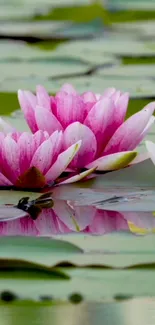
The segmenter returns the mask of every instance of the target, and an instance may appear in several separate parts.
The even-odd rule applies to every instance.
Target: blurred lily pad
[[[37,13],[41,14],[39,15],[47,13],[42,7],[42,11],[40,10],[36,10],[36,7],[31,4],[30,6],[26,6],[24,3],[21,7],[21,4],[14,6],[16,5],[13,5],[12,1],[9,3],[0,3],[0,21],[17,20],[22,18],[23,19],[29,19],[33,18]]]
[[[67,26],[69,26],[69,24],[65,22],[55,21],[56,22],[50,21],[43,21],[39,22],[31,21],[17,21],[15,22],[6,22],[0,23],[0,35],[13,37],[14,36],[21,37],[21,38],[25,36],[35,37],[46,38],[50,36],[50,37],[57,31],[62,30]]]
[[[29,62],[9,63],[11,62],[5,63],[0,62],[0,66],[1,74],[0,81],[2,82],[6,80],[12,80],[12,81],[16,79],[17,81],[21,79],[28,78],[41,78],[47,79],[54,77],[58,77],[62,75],[69,75],[83,73],[83,74],[88,72],[90,68],[89,64],[84,63],[79,60],[70,59],[59,59],[55,57],[48,61],[48,60],[37,62],[33,61]]]
[[[153,64],[133,64],[128,65],[122,65],[106,68],[100,68],[97,72],[99,75],[115,77],[130,78],[140,79],[145,77],[146,78],[155,78],[155,65]]]
[[[137,56],[146,56],[150,57],[151,56],[155,56],[155,48],[152,48],[148,46],[147,42],[143,42],[137,39],[138,40],[133,40],[127,36],[126,35],[126,40],[125,38],[121,39],[117,37],[116,36],[106,38],[104,39],[99,39],[88,41],[78,41],[60,45],[57,49],[58,53],[60,49],[60,51],[64,51],[66,53],[72,53],[72,55],[79,53],[84,56],[90,55],[89,52],[93,55],[93,54],[98,56],[99,54],[103,56],[107,54],[111,55],[115,55],[119,57],[122,56]],[[121,25],[121,30],[125,28],[123,23],[123,28]]]
[[[44,40],[51,39],[74,39],[92,37],[97,36],[103,33],[103,22],[99,20],[88,22],[79,23],[77,24],[72,22],[68,22],[47,20],[42,20],[40,21],[15,21],[17,22],[12,21],[11,23],[7,22],[0,23],[0,36],[10,38],[27,40],[31,42],[31,39],[36,38]]]
[[[71,6],[76,4],[77,5],[88,5],[90,3],[89,0],[76,0],[78,1],[72,0],[45,0],[45,4],[49,4],[53,7],[61,7],[65,6],[66,7]],[[37,6],[42,4],[42,0],[22,0],[23,3],[28,5],[32,4],[36,6],[37,4]]]
[[[65,78],[61,78],[57,80],[53,80],[52,85],[52,89],[50,90],[54,93],[58,91],[63,83],[67,82],[73,84],[77,89],[80,93],[87,91],[93,91],[97,93],[103,93],[106,88],[110,87],[114,87],[121,90],[122,91],[127,91],[129,92],[131,97],[134,98],[140,98],[153,97],[155,94],[155,86],[154,82],[146,78],[138,80],[138,81],[133,78],[128,79],[126,78],[119,78],[111,76],[108,77],[93,75],[91,76],[74,77]],[[9,89],[13,87],[14,86],[9,83],[8,86]],[[3,87],[7,87],[4,82],[2,86]]]
[[[145,0],[139,1],[132,0],[128,0],[128,2],[126,2],[122,0],[110,0],[108,4],[109,9],[121,10],[138,10],[142,11],[149,10],[155,10],[155,5],[154,1],[150,0],[147,1],[147,4]]]
[[[44,60],[44,61],[52,59],[52,51],[48,51],[42,50],[38,47],[32,46],[29,45],[24,42],[20,41],[2,40],[0,42],[0,62],[7,62],[9,61],[13,63],[17,63],[21,61],[26,61],[24,62],[31,61]]]
[[[147,40],[150,38],[152,38],[154,42],[155,30],[154,32],[155,26],[155,21],[152,21],[144,20],[142,21],[134,22],[130,23],[126,23],[124,22],[122,26],[122,24],[118,24],[116,25],[116,29],[122,28],[123,26],[124,30],[124,31],[128,32],[129,31],[138,34],[136,35],[142,38],[142,37]],[[154,8],[155,10],[155,5]]]

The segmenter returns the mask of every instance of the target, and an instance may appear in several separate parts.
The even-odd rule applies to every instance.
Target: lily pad
[[[109,51],[109,53],[106,53],[104,46],[104,45],[100,39],[100,44],[98,40],[93,40],[91,41],[74,41],[59,45],[54,52],[57,57],[68,57],[77,58],[83,60],[83,61],[91,63],[95,65],[108,64],[114,64],[119,62],[117,58],[112,55],[114,54]]]
[[[39,195],[40,197],[40,193],[24,191],[3,190],[0,190],[0,205],[9,204],[14,204],[16,205],[21,198],[26,197],[26,196],[31,198],[31,200],[33,200],[37,198]]]
[[[155,65],[153,64],[133,64],[128,65],[125,65],[117,66],[106,68],[101,68],[96,72],[100,75],[107,77],[107,76],[125,78],[130,79],[128,78],[140,79],[145,77],[146,78],[155,78]]]
[[[154,56],[155,54],[155,48],[151,47],[147,42],[145,42],[138,40],[133,40],[126,36],[126,39],[122,38],[122,40],[115,35],[112,37],[108,37],[104,39],[98,39],[89,41],[79,41],[73,42],[73,41],[67,44],[63,44],[58,47],[56,51],[57,52],[62,51],[67,54],[68,53],[73,53],[70,55],[78,55],[75,53],[80,53],[86,56],[95,55],[98,57],[102,55],[114,55],[118,57],[125,56],[129,57],[130,56],[134,57],[143,56],[147,57]],[[121,30],[125,28],[123,23],[123,28],[121,24]],[[118,26],[116,25],[115,29]]]
[[[131,31],[137,34],[137,36],[142,37],[144,38],[142,39],[146,39],[148,40],[149,38],[153,40],[154,42],[154,37],[155,33],[154,31],[155,25],[155,21],[154,21],[142,20],[144,21],[132,22],[132,24],[128,23],[123,23],[123,26],[124,29],[126,32]],[[116,29],[119,28],[121,28],[122,26],[121,24],[117,24]]]
[[[45,61],[51,59],[52,53],[52,51],[47,51],[43,50],[38,47],[29,45],[24,42],[20,41],[2,40],[0,42],[0,61],[4,62],[8,62],[9,61],[13,63],[16,63],[22,61],[27,61],[32,60],[36,61],[40,59]]]
[[[5,63],[0,62],[1,75],[1,79],[0,81],[2,82],[6,80],[12,80],[28,78],[43,78],[47,79],[53,77],[57,77],[63,75],[77,74],[82,73],[86,73],[90,68],[91,67],[87,64],[75,59],[69,60],[70,59],[66,60],[56,58],[52,58],[50,61],[46,61],[36,62],[32,61],[30,62],[25,62],[13,63],[13,64],[9,62]]]
[[[85,91],[92,91],[92,90],[97,93],[103,93],[105,89],[110,87],[114,87],[121,90],[122,91],[126,91],[130,92],[130,96],[133,98],[140,98],[153,97],[155,93],[154,90],[154,86],[155,88],[154,82],[145,78],[137,81],[135,78],[130,79],[124,78],[110,77],[110,76],[105,78],[101,76],[97,76],[96,75],[92,76],[89,76],[75,77],[62,78],[58,80],[53,80],[52,85],[52,92],[55,92],[54,93],[58,91],[62,85],[67,79],[67,82],[73,84],[74,87],[81,93]],[[13,82],[12,85],[8,82],[8,86],[9,90],[12,86],[13,88]],[[6,87],[4,82],[2,86],[3,87],[7,88],[7,84]]]
[[[42,10],[36,10],[36,6],[32,4],[29,6],[28,6],[24,4],[21,7],[21,3],[17,4],[16,6],[14,5],[13,4],[11,0],[9,4],[8,0],[7,3],[1,3],[0,6],[0,21],[15,20],[27,19],[31,19],[38,13],[41,15],[47,13],[47,9],[46,11],[45,8],[42,8]]]
[[[123,0],[111,0],[109,6],[111,9],[115,8],[115,10],[138,10],[142,11],[149,10],[155,10],[155,6],[154,1],[150,0],[147,1],[147,4],[145,0],[143,1],[128,0],[128,2],[124,2]]]
[[[4,22],[0,24],[0,35],[10,36],[16,36],[20,37],[29,36],[33,37],[46,38],[54,33],[58,30],[62,29],[62,31],[66,25],[67,27],[67,22],[63,22],[55,21],[56,22],[48,21],[43,21],[39,22],[31,21],[20,21],[16,22]]]

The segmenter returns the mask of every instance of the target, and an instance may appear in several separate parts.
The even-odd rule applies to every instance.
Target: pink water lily
[[[39,130],[34,135],[26,132],[20,134],[15,132],[6,134],[0,132],[0,186],[10,186],[14,185],[18,187],[29,188],[41,188],[48,184],[52,184],[66,169],[76,154],[80,147],[80,140],[67,148],[63,149],[63,133],[60,131],[55,131],[50,137],[46,131]]]
[[[129,95],[113,88],[107,89],[102,95],[91,92],[87,92],[80,95],[75,90],[72,85],[65,84],[55,96],[50,96],[42,86],[38,86],[35,95],[28,91],[18,90],[18,96],[19,102],[24,114],[26,120],[32,132],[35,132],[40,129],[51,134],[56,130],[63,131],[64,136],[63,147],[66,149],[78,141],[82,140],[81,146],[74,158],[70,163],[68,170],[78,173],[84,168],[86,169],[95,168],[100,171],[108,171],[122,168],[128,165],[135,159],[137,152],[133,151],[146,135],[154,122],[155,118],[152,116],[155,108],[155,102],[151,102],[139,112],[125,120],[126,113],[128,105]],[[80,179],[81,175],[75,175],[69,180],[65,182],[73,182]]]

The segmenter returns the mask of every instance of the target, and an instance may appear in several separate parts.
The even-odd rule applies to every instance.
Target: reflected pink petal
[[[69,230],[66,225],[58,218],[53,209],[44,209],[42,213],[39,216],[34,222],[36,228],[38,232],[39,236],[50,236],[62,233],[66,233],[70,232],[70,228]]]
[[[101,235],[112,232],[118,230],[129,230],[129,227],[127,222],[124,218],[119,212],[102,210],[96,209],[96,213],[93,222],[87,227],[86,232],[96,235]]]
[[[13,220],[13,221],[4,222],[0,222],[0,235],[3,236],[37,236],[38,234],[38,232],[32,219],[28,217],[25,217],[25,218]]]

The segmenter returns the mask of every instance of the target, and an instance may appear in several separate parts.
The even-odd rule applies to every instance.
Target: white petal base
[[[91,163],[86,166],[86,168],[96,168],[96,170],[101,171],[108,171],[120,169],[125,167],[129,165],[133,159],[137,156],[137,152],[131,151],[126,151],[124,152],[120,152],[116,153],[101,157],[97,159]]]

